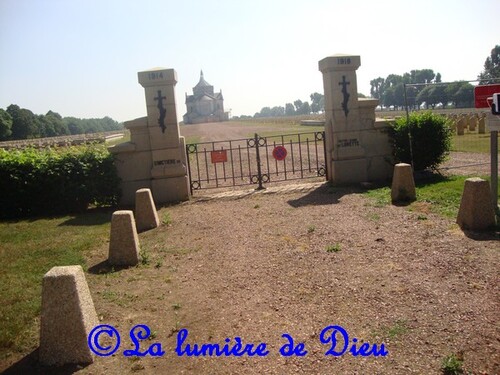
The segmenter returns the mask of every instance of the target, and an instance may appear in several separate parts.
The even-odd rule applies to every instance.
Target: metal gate
[[[326,173],[324,132],[312,132],[261,137],[257,134],[252,138],[190,144],[186,144],[191,193],[196,190],[251,185],[257,185],[257,189],[263,189],[265,184],[275,182],[309,178],[326,177]]]

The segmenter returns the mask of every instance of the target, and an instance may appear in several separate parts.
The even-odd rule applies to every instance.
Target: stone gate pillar
[[[352,55],[335,55],[322,59],[319,63],[319,69],[323,74],[325,106],[325,140],[327,155],[327,165],[328,179],[337,184],[348,184],[369,181],[388,179],[392,173],[392,165],[391,150],[386,129],[387,125],[383,120],[375,121],[375,107],[379,104],[377,99],[358,99],[356,71],[360,65],[360,56]]]
[[[145,90],[147,116],[133,120],[124,123],[125,127],[130,130],[131,136],[130,142],[122,143],[110,148],[110,152],[115,153],[115,164],[122,182],[122,198],[121,203],[125,205],[134,205],[136,191],[142,188],[150,188],[155,202],[160,203],[183,201],[189,199],[189,185],[187,173],[187,163],[184,137],[180,137],[179,126],[177,120],[175,95],[174,88],[177,82],[177,77],[174,69],[168,69],[158,68],[138,73],[138,80]]]

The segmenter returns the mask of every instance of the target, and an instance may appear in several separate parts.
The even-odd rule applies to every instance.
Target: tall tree
[[[488,56],[484,64],[484,69],[477,78],[481,80],[487,80],[480,84],[485,84],[496,83],[491,79],[496,78],[500,78],[500,45],[496,45],[491,51],[490,56]]]
[[[272,108],[271,109],[271,116],[274,117],[279,117],[284,115],[285,111],[284,107],[280,106],[276,106]]]
[[[34,138],[39,137],[39,125],[37,117],[30,111],[26,109],[21,108],[18,106],[13,104],[7,107],[7,112],[11,115],[13,123],[12,124],[12,139],[23,139]]]
[[[293,104],[291,103],[286,103],[285,108],[285,115],[287,116],[291,116],[295,115],[295,108]]]
[[[385,84],[385,79],[381,77],[378,77],[378,78],[371,80],[370,83],[371,86],[370,93],[372,97],[380,100],[383,99],[384,90]]]
[[[63,135],[67,135],[70,134],[69,130],[65,123],[63,121],[62,117],[57,113],[49,110],[45,116],[47,120],[51,125],[51,126],[54,130],[55,135],[59,136]],[[106,117],[102,120],[108,122],[109,120],[114,121],[108,117]]]
[[[4,110],[0,108],[0,141],[3,141],[8,140],[12,133],[12,118],[10,114]]]
[[[311,102],[311,110],[313,113],[317,113],[321,111],[324,111],[324,95],[317,92],[310,94]]]
[[[296,99],[298,100],[295,100],[293,104],[294,104],[296,113],[300,114],[300,108],[302,107],[303,103],[300,99]]]
[[[300,114],[310,114],[311,112],[310,105],[308,101],[304,102],[303,102],[298,112]]]

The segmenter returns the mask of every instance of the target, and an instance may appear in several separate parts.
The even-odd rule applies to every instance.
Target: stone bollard
[[[108,262],[110,265],[129,266],[137,265],[139,261],[139,253],[140,247],[133,212],[128,210],[121,210],[113,213],[111,223],[111,231],[110,238]]]
[[[404,163],[400,163],[395,165],[394,170],[391,191],[391,198],[392,202],[404,202],[402,201],[410,202],[416,200],[416,193],[414,180],[411,165]]]
[[[488,181],[477,177],[466,179],[457,220],[458,225],[463,229],[474,230],[485,230],[495,225],[495,214],[491,194],[490,186]]]
[[[92,363],[94,359],[88,344],[87,339],[90,332],[99,322],[82,267],[78,266],[64,266],[54,267],[44,275],[42,283],[42,298],[39,359],[43,365],[84,364]]]
[[[154,201],[152,195],[151,190],[147,188],[143,188],[136,191],[135,202],[135,215],[136,221],[137,231],[140,232],[155,228],[159,226],[159,220]]]

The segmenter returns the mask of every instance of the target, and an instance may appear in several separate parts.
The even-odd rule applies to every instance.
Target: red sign
[[[279,161],[281,161],[285,159],[287,155],[287,151],[285,147],[283,146],[276,146],[273,150],[272,154],[275,159]]]
[[[227,150],[217,150],[215,151],[211,151],[211,162],[214,163],[222,163],[227,162]]]
[[[475,108],[488,108],[490,107],[487,102],[487,98],[492,96],[495,93],[500,93],[500,84],[493,84],[489,85],[479,85],[474,88]]]

